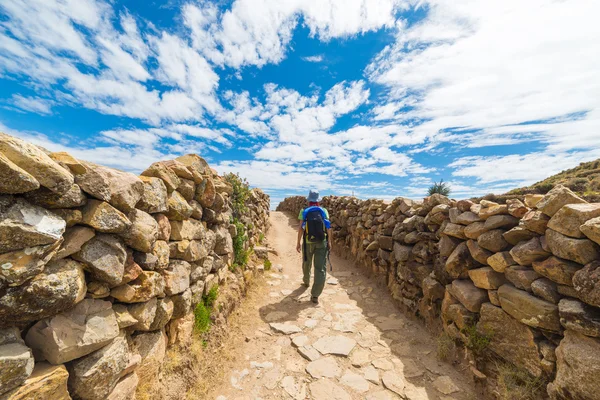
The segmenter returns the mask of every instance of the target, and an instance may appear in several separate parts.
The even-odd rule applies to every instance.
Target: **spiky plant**
[[[439,181],[441,182],[434,182],[434,183],[428,190],[428,194],[430,195],[437,194],[435,193],[441,194],[448,197],[451,192],[451,188],[449,184],[443,181],[443,179]]]

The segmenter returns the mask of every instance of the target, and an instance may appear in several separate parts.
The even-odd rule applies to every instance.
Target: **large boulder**
[[[537,334],[529,327],[517,321],[499,307],[497,307],[489,303],[482,304],[480,312],[480,318],[477,324],[477,330],[480,334],[490,337],[489,349],[505,360],[515,365],[524,369],[534,376],[541,376],[543,372],[541,365],[542,358],[539,352],[537,341]]]
[[[25,196],[29,202],[45,208],[54,209],[79,207],[86,204],[87,198],[77,184],[73,184],[70,189],[63,193],[57,193],[45,188],[41,188],[35,191],[27,193]]]
[[[479,246],[476,241],[472,240],[468,240],[466,243],[469,250],[473,258],[478,262],[484,265],[487,265],[487,261],[489,257],[491,257],[493,253]]]
[[[9,286],[18,286],[40,273],[48,262],[55,256],[61,245],[62,239],[52,244],[48,245],[31,247],[0,254],[0,283],[4,282]]]
[[[169,193],[177,189],[180,184],[180,179],[175,172],[174,172],[163,163],[159,162],[154,163],[141,174],[142,176],[153,177],[161,179],[165,183],[166,188]]]
[[[5,194],[20,194],[38,189],[40,186],[39,182],[29,173],[11,161],[0,152],[0,193]]]
[[[600,307],[600,261],[595,261],[588,264],[574,274],[572,282],[578,298],[579,298],[589,304]]]
[[[477,244],[481,247],[492,252],[500,252],[509,246],[509,243],[504,239],[503,235],[504,231],[500,229],[496,229],[485,232],[478,236],[477,240]]]
[[[600,340],[585,336],[575,331],[567,330],[564,335],[564,339],[560,343],[556,350],[556,354],[557,360],[556,364],[557,368],[556,377],[554,381],[547,386],[548,393],[552,400],[574,399],[580,400],[597,398],[600,391],[600,382],[597,377],[600,376]]]
[[[564,328],[579,332],[587,336],[600,337],[600,309],[588,305],[578,300],[570,298],[565,298],[560,300],[558,307],[559,309],[560,322]]]
[[[157,300],[157,307],[154,319],[151,325],[149,330],[153,331],[164,328],[172,317],[174,309],[174,304],[171,298],[167,297],[163,298]]]
[[[34,145],[0,132],[0,152],[6,158],[26,172],[38,181],[40,185],[45,187],[57,193],[64,193],[68,191],[74,183],[74,179],[72,174],[53,160],[43,151],[38,147]]]
[[[510,215],[496,215],[489,217],[485,222],[483,227],[487,230],[500,229],[511,229],[519,224],[519,219],[516,218]]]
[[[497,272],[502,273],[509,267],[516,264],[516,263],[509,252],[500,252],[490,256],[487,260],[487,264],[493,268]]]
[[[472,312],[478,312],[482,304],[489,301],[487,291],[476,287],[471,280],[459,280],[457,279],[452,282],[449,289],[451,294],[459,301],[463,304],[466,309]]]
[[[91,227],[100,232],[109,233],[117,233],[122,232],[129,228],[131,224],[131,222],[126,215],[106,202],[92,199],[91,198],[82,210],[82,223]]]
[[[170,240],[198,240],[203,239],[206,231],[206,227],[199,221],[189,219],[191,220],[177,221],[170,221],[171,231]]]
[[[504,274],[497,272],[490,267],[484,267],[482,268],[472,269],[468,271],[469,277],[473,282],[476,287],[483,289],[493,290],[497,289],[501,286],[506,283],[506,279]]]
[[[119,210],[127,213],[133,209],[142,196],[144,189],[144,184],[138,177],[133,174],[87,162],[81,162],[87,171],[83,174],[75,175],[75,181],[85,192],[100,200],[106,201]]]
[[[577,262],[584,265],[600,258],[600,253],[598,245],[588,239],[577,239],[565,236],[558,232],[548,228],[545,235],[547,244],[553,254],[561,258]]]
[[[579,228],[582,233],[588,238],[598,244],[600,244],[600,217],[596,217],[587,221]]]
[[[553,282],[546,278],[540,278],[531,283],[531,288],[532,292],[537,296],[543,299],[557,305],[562,296],[558,291],[557,283]]]
[[[445,268],[451,278],[455,279],[466,276],[469,269],[475,268],[479,266],[475,260],[472,257],[467,246],[466,242],[462,242],[457,246],[448,258],[445,265]]]
[[[9,196],[0,196],[0,253],[3,253],[24,248],[52,244],[61,239],[66,227],[66,222],[61,218],[51,212],[44,209],[38,206],[35,206],[22,199]]]
[[[473,239],[475,240],[482,234],[488,230],[485,227],[485,223],[483,222],[475,222],[465,227],[463,232],[465,237],[469,239]]]
[[[464,232],[465,230],[465,226],[457,224],[449,223],[445,226],[445,227],[442,233],[448,236],[454,237],[458,239],[465,240],[467,239]]]
[[[196,154],[186,154],[188,155],[180,156],[174,160],[184,165],[192,172],[194,173],[194,176],[210,175],[211,171],[208,164],[203,158]]]
[[[539,238],[536,237],[526,241],[521,242],[514,247],[510,250],[510,254],[517,263],[522,266],[530,266],[533,262],[545,259],[551,255],[543,249]]]
[[[69,391],[76,398],[84,400],[104,400],[114,388],[119,380],[121,372],[126,368],[129,360],[129,348],[125,334],[120,334],[107,345],[101,349],[68,364],[69,377],[68,382]]]
[[[153,246],[158,236],[158,224],[152,216],[143,211],[135,209],[128,214],[128,219],[131,221],[131,225],[120,235],[124,240],[127,245],[135,250],[143,252],[148,252],[152,251]]]
[[[215,202],[216,196],[216,191],[212,177],[206,177],[201,183],[197,185],[195,199],[200,203],[203,208],[211,208]]]
[[[132,345],[132,351],[141,356],[142,361],[136,372],[142,382],[151,382],[155,380],[159,372],[166,354],[167,336],[163,330],[158,330],[158,331],[146,333],[141,333],[133,336]]]
[[[586,203],[586,201],[582,199],[574,193],[568,188],[562,185],[557,185],[544,196],[536,205],[537,208],[545,214],[551,217],[555,215],[563,206],[570,204]]]
[[[505,275],[506,279],[519,289],[525,290],[530,292],[532,291],[531,286],[533,282],[541,277],[538,273],[533,270],[532,268],[518,265],[513,266],[509,267],[505,270]]]
[[[229,253],[233,253],[233,242],[230,232],[224,227],[222,226],[214,230],[216,237],[216,241],[214,249],[215,253],[219,255],[225,255]]]
[[[142,271],[136,279],[126,284],[114,288],[110,291],[110,295],[119,301],[126,303],[135,303],[148,301],[154,297],[160,297],[164,296],[165,282],[163,278],[159,273],[151,271]]]
[[[520,226],[517,226],[508,231],[503,234],[504,239],[510,244],[514,246],[523,241],[527,241],[533,238],[539,236],[534,232],[530,231]]]
[[[557,283],[571,286],[573,285],[572,280],[575,273],[580,270],[583,266],[579,264],[553,256],[541,261],[533,262],[533,269],[538,273]]]
[[[165,214],[170,220],[179,221],[187,220],[191,215],[193,211],[192,207],[188,203],[186,199],[177,191],[174,191],[169,194],[167,202],[168,208],[167,212]]]
[[[151,214],[166,212],[167,210],[167,195],[168,197],[167,189],[163,180],[155,177],[140,176],[140,178],[144,184],[144,191],[136,206],[136,208]]]
[[[68,372],[64,365],[55,366],[45,362],[39,362],[35,364],[32,374],[25,380],[21,386],[5,394],[2,400],[67,400],[71,399],[67,389]]]
[[[502,309],[523,324],[533,327],[543,329],[550,331],[559,332],[561,329],[558,312],[558,307],[554,304],[547,302],[532,295],[525,291],[518,289],[511,285],[507,284],[502,286],[498,289],[498,294]]]
[[[161,271],[165,281],[165,293],[170,296],[184,292],[189,287],[190,283],[191,266],[188,262],[180,260],[172,260],[169,264],[169,268],[165,270]]]
[[[91,353],[103,347],[114,339],[119,333],[118,324],[110,302],[96,299],[84,299],[70,310],[56,316],[39,321],[30,328],[26,336],[26,342],[34,351],[36,358],[48,360],[51,364],[61,364],[81,357]]]
[[[87,289],[82,265],[74,260],[66,259],[48,262],[43,271],[19,287],[10,287],[0,292],[0,327],[34,321],[57,314],[72,307],[83,299]]]
[[[526,213],[520,221],[519,224],[523,228],[536,233],[540,235],[544,234],[547,228],[550,217],[538,210],[531,210]]]
[[[105,234],[98,234],[83,245],[81,250],[73,255],[75,259],[85,263],[87,269],[95,279],[105,282],[111,286],[116,286],[120,284],[123,279],[125,262],[127,258],[127,253],[124,245],[120,239],[113,235]]]
[[[209,255],[209,250],[201,241],[193,240],[183,240],[181,241],[172,241],[168,243],[169,251],[169,257],[172,259],[177,259],[184,260],[188,262],[194,262],[200,260]]]
[[[181,182],[177,189],[177,190],[183,197],[186,201],[190,201],[194,199],[195,193],[195,184],[193,180],[181,178]]]
[[[589,220],[600,216],[600,203],[589,204],[585,203],[579,204],[569,204],[564,206],[555,213],[548,223],[548,227],[564,235],[575,238],[583,238],[586,236],[580,231],[580,226]]]
[[[132,330],[143,331],[149,331],[154,320],[156,315],[157,305],[158,300],[155,296],[148,301],[143,303],[137,303],[128,305],[128,310],[130,314],[133,318],[137,320],[137,323],[131,326]]]

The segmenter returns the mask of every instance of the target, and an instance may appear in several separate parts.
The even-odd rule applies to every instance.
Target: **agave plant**
[[[428,195],[432,195],[437,193],[442,195],[447,196],[451,193],[451,188],[449,184],[443,181],[443,179],[438,183],[439,182],[434,182],[434,183],[428,190]]]

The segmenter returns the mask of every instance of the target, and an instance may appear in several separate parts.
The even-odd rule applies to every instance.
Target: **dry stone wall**
[[[240,232],[230,223],[232,186],[197,155],[189,154],[173,160],[154,163],[139,176],[76,159],[67,153],[54,153],[0,132],[0,399],[76,399],[93,400],[133,398],[139,382],[153,382],[160,370],[167,346],[190,344],[193,331],[195,306],[210,289],[218,285],[243,285],[253,271],[230,271],[234,253],[232,237]],[[246,246],[253,246],[268,229],[269,197],[258,189],[252,189],[243,221],[248,228]]]
[[[476,378],[484,376],[498,377],[497,359],[528,373],[533,382],[544,382],[544,393],[553,399],[595,399],[600,391],[597,378],[600,366],[600,203],[589,204],[564,186],[557,186],[545,195],[526,195],[523,200],[511,199],[502,204],[482,200],[478,205],[469,200],[456,201],[437,194],[420,201],[398,198],[390,202],[375,200],[362,201],[351,197],[325,197],[321,203],[330,212],[336,249],[349,253],[362,266],[385,277],[392,296],[405,310],[420,317],[434,330],[440,329],[477,352],[470,352],[472,369]],[[297,213],[306,204],[303,197],[287,198],[277,209]],[[490,386],[488,392],[499,394],[494,379],[486,379]]]

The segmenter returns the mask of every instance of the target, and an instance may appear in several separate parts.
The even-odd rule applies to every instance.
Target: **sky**
[[[190,153],[200,153],[219,173],[236,172],[271,195],[273,206],[289,195],[306,194],[311,187],[324,194],[353,195],[363,198],[423,197],[431,184],[442,179],[452,186],[452,197],[461,198],[508,191],[600,157],[600,7],[598,0],[243,0],[228,1],[154,0],[1,0],[0,5],[0,130],[56,151],[67,151],[79,158],[137,173],[156,161]]]

